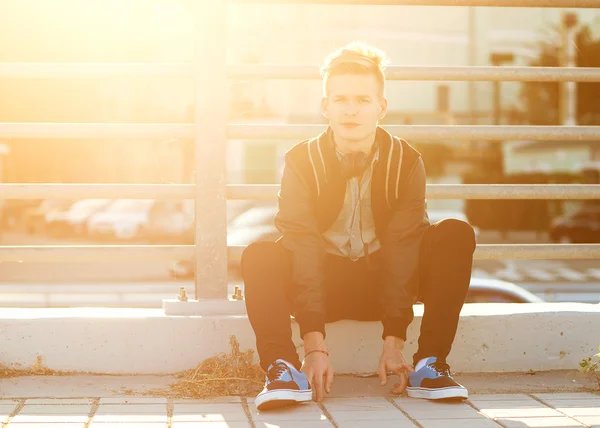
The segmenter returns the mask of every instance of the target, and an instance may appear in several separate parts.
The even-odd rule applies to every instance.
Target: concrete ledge
[[[0,362],[4,364],[28,366],[39,356],[43,357],[45,365],[51,369],[116,374],[169,374],[194,367],[201,361],[222,352],[229,352],[229,336],[236,335],[242,350],[254,348],[255,338],[245,315],[211,316],[166,316],[162,309],[112,309],[102,308],[34,309],[2,308],[0,312]],[[452,354],[448,360],[454,371],[467,373],[486,372],[516,372],[576,369],[580,360],[595,353],[600,342],[600,304],[543,303],[539,304],[469,304],[464,306]],[[336,373],[371,373],[376,371],[381,345],[381,323],[342,321],[327,325],[328,343]],[[409,329],[405,355],[408,359],[415,351],[423,306],[415,306],[415,319]],[[293,325],[294,339],[301,351],[297,325]]]

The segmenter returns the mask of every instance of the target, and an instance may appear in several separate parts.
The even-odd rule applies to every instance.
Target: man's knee
[[[462,243],[466,246],[474,251],[476,244],[475,233],[473,227],[468,223],[462,220],[451,218],[441,220],[436,225],[435,229],[438,235],[445,240],[449,240],[454,243]]]
[[[246,266],[254,266],[263,264],[267,260],[275,255],[277,252],[279,244],[275,242],[263,241],[255,242],[247,246],[243,251],[241,257],[241,263],[242,269]]]
[[[286,264],[285,255],[285,250],[282,245],[276,242],[266,241],[261,241],[250,244],[243,250],[240,263],[242,279],[246,282],[247,278],[255,278],[260,277],[270,270],[278,268],[281,269]]]

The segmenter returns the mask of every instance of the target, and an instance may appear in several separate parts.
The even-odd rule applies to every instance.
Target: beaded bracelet
[[[312,350],[306,353],[304,357],[306,359],[309,355],[313,353],[318,352],[325,354],[327,356],[329,356],[329,353],[327,351],[319,349],[314,349],[316,350]]]

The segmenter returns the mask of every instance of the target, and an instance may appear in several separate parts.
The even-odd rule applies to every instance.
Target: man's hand
[[[309,383],[316,392],[316,401],[321,401],[323,397],[323,389],[326,393],[330,393],[331,388],[333,381],[333,370],[328,355],[322,352],[313,352],[305,358],[301,369],[306,375]],[[320,332],[311,332],[304,335],[304,347],[307,354],[311,351],[316,350],[321,350],[325,351],[323,336]]]
[[[402,353],[404,346],[404,340],[396,337],[389,336],[384,339],[383,351],[379,363],[379,377],[382,386],[386,386],[388,379],[387,372],[391,372],[399,376],[400,383],[395,384],[392,389],[392,393],[397,394],[402,394],[408,385],[408,372],[414,371],[414,368],[406,362]]]

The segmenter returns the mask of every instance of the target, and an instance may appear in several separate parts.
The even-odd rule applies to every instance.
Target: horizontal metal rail
[[[92,198],[105,199],[153,199],[172,200],[195,199],[195,186],[191,184],[0,184],[0,199],[44,199],[50,197],[54,199],[87,199]],[[496,199],[511,200],[520,199],[559,200],[579,200],[600,199],[600,185],[596,184],[427,184],[427,199]],[[276,200],[280,186],[276,184],[270,185],[227,185],[227,198],[234,200]]]
[[[124,123],[31,123],[27,122],[11,123],[0,123],[0,138],[7,139],[11,138],[36,139],[50,138],[63,139],[76,139],[109,138],[130,139],[152,138],[157,139],[186,138],[193,139],[195,135],[195,125],[179,123],[173,124],[162,123],[158,124]]]
[[[577,200],[600,199],[600,185],[594,184],[536,184],[532,185],[526,184],[426,184],[426,198],[431,199],[504,199],[511,200],[520,199],[559,200]],[[275,200],[280,189],[280,185],[228,185],[228,199]]]
[[[237,3],[254,3],[267,4],[271,3],[284,4],[318,4],[341,5],[393,5],[416,6],[470,6],[493,7],[533,7],[556,8],[600,8],[600,0],[231,0]]]
[[[172,200],[195,199],[195,185],[191,184],[22,184],[0,184],[0,199],[44,199],[48,198],[57,199],[88,199],[92,198],[103,199],[153,199]]]
[[[550,141],[600,141],[600,126],[505,126],[419,125],[385,125],[384,128],[401,137],[410,140],[527,140]],[[33,138],[37,139],[48,138],[76,139],[85,138],[144,138],[153,139],[186,138],[191,139],[195,137],[195,125],[191,124],[87,123],[0,123],[0,138],[6,139]],[[227,128],[227,137],[233,139],[283,139],[298,140],[312,137],[325,130],[325,125],[263,125],[229,124]]]
[[[480,126],[440,125],[429,126],[423,125],[384,125],[385,129],[398,136],[410,140],[529,140],[574,141],[600,141],[600,126],[502,126],[484,125]],[[325,129],[324,125],[240,125],[234,124],[228,126],[228,137],[235,139],[275,139],[279,138],[304,139],[313,137]],[[0,124],[0,137],[2,128]]]
[[[48,245],[46,246],[0,246],[0,262],[119,262],[138,262],[153,262],[169,260],[186,260],[195,256],[195,245],[73,245],[62,245],[58,246]]]
[[[520,67],[462,66],[397,66],[393,65],[386,68],[386,80],[415,81],[513,81],[562,82],[572,81],[579,82],[600,82],[600,68],[586,67]],[[151,77],[176,76],[193,77],[193,63],[4,63],[0,63],[0,78],[17,79],[44,78],[70,78],[129,77]],[[260,64],[262,65],[228,65],[227,71],[228,78],[235,79],[320,79],[319,66],[313,65]]]
[[[21,263],[44,262],[117,262],[183,260],[191,259],[195,253],[195,245],[127,245],[119,246],[115,245],[95,246],[66,246],[0,246],[0,262],[17,262]],[[600,244],[479,244],[474,254],[474,260],[537,259],[600,259]],[[243,250],[244,246],[229,246],[228,255],[237,259]]]
[[[142,63],[41,63],[29,62],[25,63],[7,62],[0,62],[0,78],[17,79],[60,78],[70,79],[75,78],[138,77],[193,76],[193,63],[189,62],[171,63],[162,62]]]
[[[387,66],[385,75],[387,80],[415,81],[524,81],[547,82],[565,82],[569,81],[582,82],[600,82],[600,68],[586,67],[577,68],[553,67],[521,67],[461,66]],[[228,67],[228,76],[233,79],[320,79],[319,67],[310,65],[293,65],[265,64],[263,65],[232,65]]]

